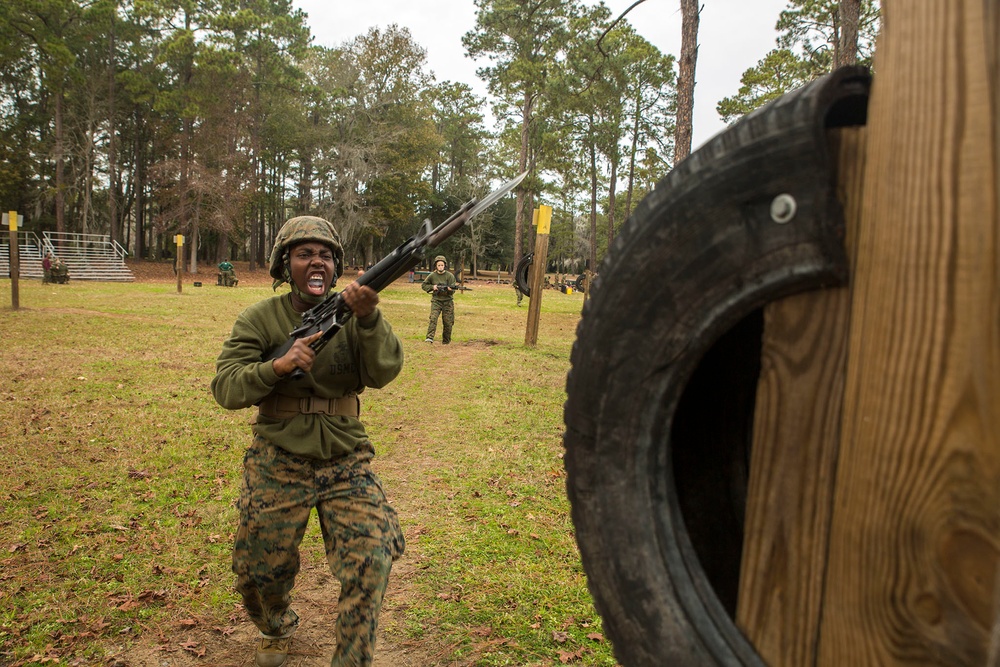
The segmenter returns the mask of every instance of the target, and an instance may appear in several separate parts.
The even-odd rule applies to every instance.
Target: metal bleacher
[[[134,276],[125,263],[126,250],[107,235],[48,232],[43,232],[41,240],[34,232],[18,232],[19,276],[26,279],[43,277],[42,258],[47,251],[64,262],[68,268],[70,280],[85,280],[123,282],[134,282]],[[10,276],[10,262],[9,241],[5,235],[0,235],[0,276]]]

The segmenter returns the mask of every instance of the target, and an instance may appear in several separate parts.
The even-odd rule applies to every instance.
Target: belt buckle
[[[335,413],[335,403],[337,399],[331,399],[321,398],[314,395],[311,395],[300,399],[300,412],[308,414],[315,414],[320,413],[330,415]]]

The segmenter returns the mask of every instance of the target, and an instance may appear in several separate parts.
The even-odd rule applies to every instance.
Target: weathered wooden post
[[[552,211],[550,206],[541,205],[534,213],[536,220],[536,236],[533,266],[531,277],[529,305],[525,339],[525,345],[532,347],[537,344],[543,281],[547,262],[547,253]]]
[[[883,23],[867,129],[842,137],[841,184],[849,226],[850,286],[844,290],[800,296],[767,307],[763,365],[757,400],[751,476],[737,621],[768,665],[982,665],[991,659],[990,639],[1000,613],[995,602],[1000,556],[1000,227],[997,214],[1000,77],[998,73],[998,0],[957,0],[941,3],[883,0]]]
[[[8,213],[9,239],[9,261],[11,285],[12,310],[19,310],[19,250],[17,232],[18,234],[18,216],[17,212],[12,210]]]
[[[184,241],[184,236],[179,234],[175,236],[176,248],[175,268],[177,277],[177,292],[182,294],[182,280],[183,258],[182,252]]]

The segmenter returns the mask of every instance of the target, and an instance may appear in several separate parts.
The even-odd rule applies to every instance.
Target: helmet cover
[[[343,273],[344,252],[338,235],[332,224],[323,218],[312,216],[298,216],[288,220],[278,232],[269,258],[269,274],[274,280],[273,286],[275,290],[283,282],[292,283],[288,265],[288,252],[292,246],[305,242],[317,242],[329,246],[334,253],[335,272],[334,283]]]

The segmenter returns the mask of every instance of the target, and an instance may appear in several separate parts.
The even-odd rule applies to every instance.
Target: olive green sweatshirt
[[[422,289],[432,295],[432,299],[438,301],[445,301],[450,300],[454,297],[452,291],[442,293],[435,290],[437,285],[446,285],[452,287],[456,286],[457,282],[454,274],[446,270],[442,273],[433,270],[425,279],[422,284]]]
[[[290,292],[255,303],[239,315],[216,363],[216,374],[211,383],[213,395],[222,407],[233,410],[246,408],[256,404],[273,392],[295,397],[339,398],[352,392],[361,393],[365,387],[381,388],[398,376],[403,364],[403,351],[401,343],[379,310],[362,319],[350,318],[342,329],[318,353],[311,371],[302,380],[279,379],[270,361],[261,361],[271,350],[283,344],[292,330],[301,324],[301,315],[292,308]],[[363,424],[354,417],[316,413],[299,415],[289,419],[277,419],[259,415],[253,429],[255,434],[292,453],[320,459],[331,459],[353,452],[356,445],[368,439]]]

